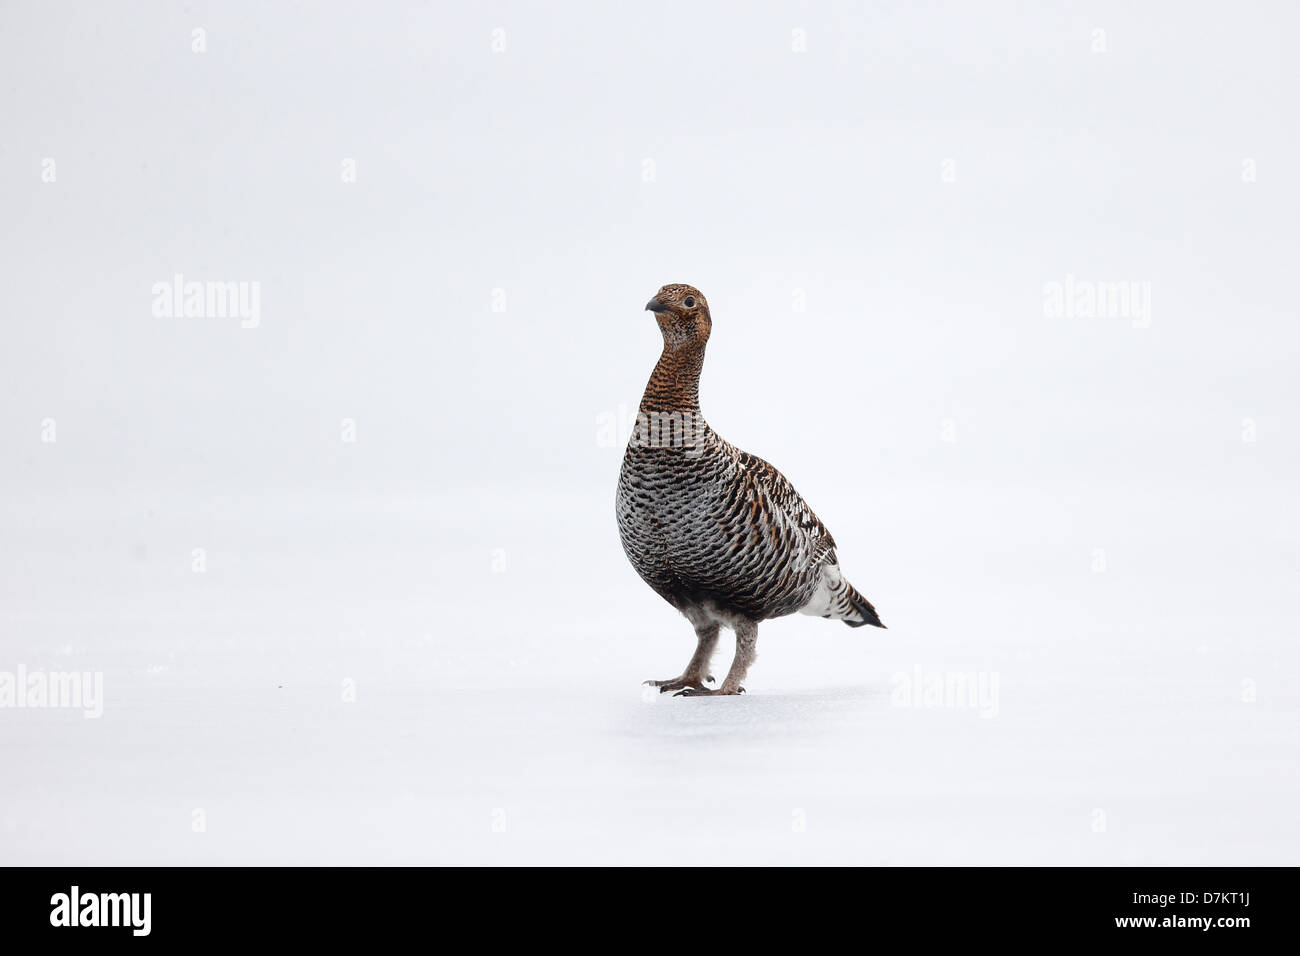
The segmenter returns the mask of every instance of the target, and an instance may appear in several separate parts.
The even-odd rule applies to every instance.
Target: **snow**
[[[1032,533],[1008,534],[987,554],[987,514],[951,503],[948,547],[936,554],[909,529],[932,498],[919,494],[873,510],[874,556],[864,534],[838,530],[847,567],[860,569],[891,630],[857,629],[799,615],[764,624],[747,696],[696,700],[657,695],[638,682],[676,673],[692,651],[691,628],[637,580],[617,549],[610,489],[551,493],[547,499],[579,518],[557,541],[554,515],[521,506],[474,511],[463,501],[316,503],[328,521],[312,518],[310,504],[229,502],[204,574],[191,571],[185,515],[96,504],[84,513],[23,517],[27,564],[11,559],[5,574],[7,650],[33,668],[105,671],[105,714],[96,721],[62,709],[0,711],[0,747],[12,768],[3,781],[3,858],[10,863],[1032,863],[1134,864],[1285,863],[1294,856],[1296,682],[1293,645],[1278,626],[1286,591],[1233,601],[1192,548],[1173,566],[1092,570],[1088,549],[1031,549]],[[908,701],[899,688],[921,675],[985,675],[985,698]],[[1141,554],[1159,533],[1130,529],[1110,551]],[[1046,524],[1069,515],[1027,495],[1023,505]],[[1134,511],[1196,506],[1167,497],[1129,503]],[[454,506],[465,537],[434,522]],[[1265,513],[1282,500],[1241,503],[1241,511]],[[584,584],[580,606],[567,599],[575,574]],[[1258,682],[1254,703],[1242,701],[1245,679]],[[80,547],[56,548],[75,525]],[[725,633],[716,667],[730,660]],[[1241,539],[1264,553],[1269,541]]]

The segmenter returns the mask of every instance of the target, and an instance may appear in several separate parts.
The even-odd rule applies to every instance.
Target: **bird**
[[[707,424],[699,407],[699,382],[712,325],[708,302],[698,289],[684,283],[664,285],[644,307],[655,316],[664,347],[645,388],[620,470],[616,498],[617,522],[624,553],[639,576],[693,625],[697,643],[693,654],[680,676],[644,683],[680,697],[738,695],[755,658],[759,622],[798,612],[841,621],[850,626],[884,626],[874,606],[843,576],[831,534],[785,476],[770,463],[727,442]],[[723,626],[735,633],[736,649],[731,668],[719,687],[708,670]]]

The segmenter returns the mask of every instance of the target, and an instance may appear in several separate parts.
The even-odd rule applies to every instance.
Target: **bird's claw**
[[[729,690],[724,687],[713,689],[701,687],[687,687],[677,692],[674,696],[685,696],[689,697],[700,696],[728,696],[746,693],[744,687],[738,687],[733,690]]]
[[[702,681],[698,678],[684,676],[666,680],[648,680],[642,683],[646,686],[657,687],[661,693],[672,691],[683,691],[687,689],[694,689],[708,690],[703,686],[705,681],[714,681],[713,676],[709,675]]]

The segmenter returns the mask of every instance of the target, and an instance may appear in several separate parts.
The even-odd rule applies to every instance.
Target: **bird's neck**
[[[640,411],[646,413],[681,412],[699,416],[699,381],[704,359],[705,341],[692,339],[681,343],[667,343],[653,371],[641,400]]]

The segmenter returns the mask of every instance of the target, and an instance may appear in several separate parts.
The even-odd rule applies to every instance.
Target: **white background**
[[[15,863],[875,863],[1296,864],[1300,687],[1294,604],[1299,567],[1296,266],[1300,251],[1294,6],[1274,4],[695,4],[6,4],[1,15],[0,667],[103,673],[103,718],[66,710],[0,710],[0,860]],[[746,697],[697,700],[644,696],[639,681],[676,675],[693,649],[692,629],[637,578],[621,553],[612,508],[622,441],[607,425],[632,414],[660,344],[643,302],[669,281],[698,285],[714,312],[702,407],[721,435],[781,467],[835,534],[847,575],[879,608],[888,632],[796,616],[763,625]],[[154,316],[151,286],[174,276],[261,283],[261,322]],[[1151,321],[1046,316],[1044,285],[1075,280],[1150,283]],[[901,706],[900,689],[920,673],[997,677],[996,708]]]

